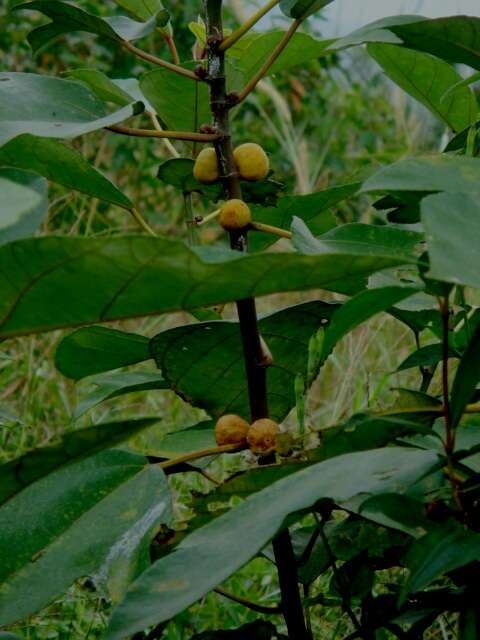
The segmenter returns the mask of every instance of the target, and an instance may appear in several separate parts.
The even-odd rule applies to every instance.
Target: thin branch
[[[291,39],[302,23],[304,19],[297,19],[292,24],[270,56],[260,69],[239,94],[235,103],[238,104],[245,100],[248,95],[253,91],[258,83],[265,76],[281,54],[287,46]]]
[[[167,45],[171,54],[173,63],[178,66],[181,64],[180,59],[176,45],[174,39],[172,35],[166,31],[161,29],[157,29],[161,34]]]
[[[163,138],[163,142],[166,148],[169,152],[174,158],[179,158],[180,156],[179,152],[175,148],[168,138]],[[154,127],[157,132],[162,132],[164,131],[160,124],[160,123],[155,113],[151,112],[147,112],[151,120]]]
[[[122,41],[123,47],[136,56],[145,60],[151,63],[169,70],[179,75],[186,77],[195,81],[199,81],[200,79],[195,73],[176,64],[166,61],[140,49],[128,41]]]
[[[262,232],[273,234],[283,238],[292,239],[292,235],[293,235],[290,231],[283,229],[271,225],[255,222],[251,222],[249,226],[251,229]]]
[[[258,613],[266,615],[276,615],[281,614],[281,609],[279,606],[271,607],[265,606],[258,604],[252,602],[234,594],[227,591],[220,587],[218,587],[213,590],[220,595],[232,601],[242,605]]]
[[[343,608],[349,617],[355,629],[358,636],[366,640],[370,640],[364,633],[361,625],[350,605],[350,599],[348,593],[348,585],[345,585],[343,578],[336,564],[336,560],[331,549],[329,542],[324,530],[324,524],[322,521],[319,527],[320,533],[335,579],[342,601]]]
[[[146,231],[149,235],[156,237],[157,237],[157,235],[154,230],[150,227],[141,214],[134,208],[133,208],[128,211],[130,212],[132,216],[142,229]]]
[[[246,33],[265,15],[278,4],[280,0],[270,0],[264,7],[260,9],[248,19],[235,31],[228,37],[224,39],[219,48],[220,51],[225,51],[236,43]]]
[[[123,126],[121,125],[113,125],[105,128],[113,132],[124,135],[137,137],[162,138],[209,143],[218,140],[218,134],[205,134],[193,132],[187,132],[163,130],[161,131],[149,129],[141,129]]]
[[[206,217],[197,218],[195,222],[196,222],[197,226],[201,226],[213,220],[219,216],[221,209],[218,209],[213,212],[205,216]]]
[[[241,451],[245,448],[237,445],[224,445],[217,447],[213,447],[189,453],[179,457],[159,463],[159,468],[165,469],[202,458],[214,455],[218,455],[224,453],[233,453]]]

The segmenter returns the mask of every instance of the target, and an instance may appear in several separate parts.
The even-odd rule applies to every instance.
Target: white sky
[[[480,17],[480,0],[335,0],[330,6],[324,9],[323,13],[328,22],[322,30],[327,35],[336,35],[345,34],[354,28],[383,17],[400,14],[420,14],[429,17],[437,17],[462,13]]]

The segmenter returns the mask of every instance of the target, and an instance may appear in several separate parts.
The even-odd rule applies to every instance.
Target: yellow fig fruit
[[[215,149],[212,147],[204,148],[198,155],[195,162],[193,172],[195,178],[200,182],[208,184],[216,182],[220,176],[218,161]]]
[[[247,434],[247,440],[251,451],[256,454],[263,455],[268,455],[276,450],[277,442],[277,437],[279,433],[279,425],[271,419],[257,419],[250,427]]]
[[[233,231],[245,228],[252,220],[250,209],[246,203],[238,199],[233,199],[224,203],[220,211],[219,220],[221,226],[228,231]]]
[[[262,147],[255,143],[245,143],[234,149],[234,158],[238,172],[241,178],[248,181],[258,181],[264,179],[268,174],[270,169],[270,165],[268,157]]]
[[[215,426],[215,438],[218,446],[229,445],[237,445],[244,448],[247,444],[247,433],[249,428],[249,424],[244,419],[237,415],[233,414],[225,414],[219,418]]]

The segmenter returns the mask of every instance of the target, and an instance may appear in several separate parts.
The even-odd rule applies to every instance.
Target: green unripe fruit
[[[233,231],[240,230],[249,225],[252,220],[250,209],[246,203],[238,199],[233,199],[226,202],[221,208],[219,218],[220,224],[226,231]]]
[[[219,179],[220,175],[217,156],[214,148],[210,147],[202,150],[198,155],[195,162],[193,172],[195,178],[200,182],[208,184],[216,182]]]
[[[237,445],[244,448],[247,444],[247,433],[249,428],[249,424],[244,419],[237,415],[233,414],[226,414],[218,419],[215,428],[215,438],[218,446],[231,445]]]
[[[268,157],[262,147],[255,143],[246,143],[241,145],[234,150],[234,158],[238,172],[241,178],[248,181],[258,181],[264,179],[268,174],[270,169],[270,165]]]

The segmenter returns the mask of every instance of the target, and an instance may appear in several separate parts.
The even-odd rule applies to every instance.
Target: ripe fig
[[[218,446],[229,445],[237,445],[244,448],[247,444],[247,433],[249,428],[249,424],[244,419],[237,415],[233,414],[225,414],[219,418],[215,426],[215,437]]]
[[[256,420],[250,427],[247,434],[247,440],[251,451],[256,454],[263,455],[267,455],[276,450],[277,442],[277,437],[279,433],[279,425],[271,419],[265,419]]]
[[[248,181],[258,181],[264,179],[268,174],[270,169],[270,165],[268,157],[262,147],[255,143],[246,143],[237,147],[234,151],[234,158],[238,172],[241,178]]]
[[[250,209],[246,203],[238,199],[233,199],[224,203],[220,211],[219,221],[221,226],[228,231],[233,231],[245,228],[252,220]]]
[[[220,175],[217,157],[214,147],[209,147],[203,149],[198,155],[195,162],[193,172],[195,178],[200,182],[207,184],[216,182],[219,178]]]

